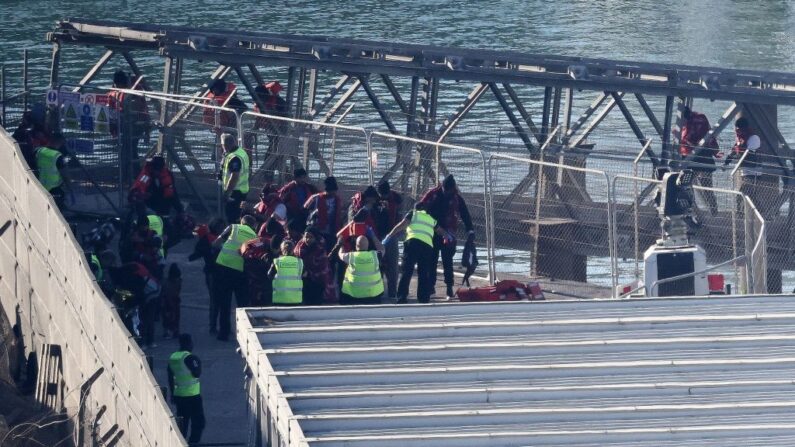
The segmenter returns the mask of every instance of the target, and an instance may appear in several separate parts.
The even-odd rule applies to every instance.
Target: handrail
[[[620,294],[618,298],[623,298],[643,289],[646,296],[649,296],[649,289],[653,290],[658,286],[665,283],[678,281],[678,280],[703,274],[712,271],[741,260],[745,260],[746,255],[742,255],[737,257],[698,271],[688,273],[676,276],[656,280],[649,288],[644,284],[624,293]]]

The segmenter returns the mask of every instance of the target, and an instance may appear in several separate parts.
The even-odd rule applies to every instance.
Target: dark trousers
[[[240,207],[241,203],[245,200],[245,195],[239,191],[235,190],[230,195],[225,204],[225,216],[228,224],[234,224],[239,222],[241,215],[241,211]]]
[[[176,408],[176,416],[178,417],[179,427],[181,433],[191,445],[199,443],[206,423],[203,408],[202,397],[200,395],[188,397],[173,397]],[[190,436],[187,435],[190,428]]]
[[[364,298],[355,298],[343,293],[340,297],[340,305],[376,305],[382,303],[382,294],[376,297]]]
[[[397,291],[398,298],[402,300],[407,298],[409,285],[416,265],[417,273],[417,293],[418,301],[422,303],[429,303],[432,290],[432,284],[433,278],[432,273],[435,272],[434,253],[434,248],[426,244],[417,239],[409,239],[404,244],[402,269]]]
[[[159,307],[160,307],[160,303],[159,299],[149,299],[143,304],[141,311],[141,322],[140,327],[141,337],[144,345],[150,345],[154,343],[155,322]]]
[[[247,279],[242,272],[223,266],[216,266],[213,286],[214,290],[213,297],[215,301],[219,319],[219,328],[218,339],[228,339],[230,333],[231,323],[231,305],[232,295],[234,293],[237,307],[244,307],[248,305],[248,284]]]
[[[398,240],[394,239],[385,246],[385,253],[383,259],[385,281],[387,297],[394,298],[397,294],[398,274],[399,265],[398,264],[399,253],[398,246]]]
[[[214,331],[217,330],[218,311],[216,305],[214,298],[213,300],[214,290],[212,285],[213,283],[213,277],[212,268],[205,267],[204,273],[209,299],[209,321],[210,329]]]
[[[714,192],[710,191],[698,191],[697,194],[701,195],[701,196],[707,204],[712,215],[717,215],[718,211],[718,204]],[[695,177],[699,186],[707,188],[713,188],[712,172],[708,171],[695,171]]]
[[[454,285],[453,266],[453,260],[456,250],[456,242],[454,241],[445,245],[441,236],[435,235],[433,239],[434,246],[431,288],[435,288],[437,273],[437,267],[440,255],[442,262],[444,281],[447,287],[451,287]]]
[[[66,194],[64,190],[60,187],[56,187],[49,191],[56,205],[60,211],[64,211],[66,204]]]
[[[303,281],[303,305],[323,305],[323,296],[325,288],[325,284],[314,281],[306,277]]]

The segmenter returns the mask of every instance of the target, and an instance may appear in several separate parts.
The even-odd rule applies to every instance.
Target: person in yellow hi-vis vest
[[[201,363],[198,357],[192,353],[193,347],[191,334],[180,334],[179,339],[179,350],[173,353],[169,358],[167,370],[168,383],[172,401],[176,406],[176,414],[178,418],[179,429],[191,446],[200,442],[205,423],[205,419],[201,394],[200,378],[201,374]],[[187,435],[190,428],[190,436]]]
[[[391,239],[396,237],[405,230],[406,236],[404,243],[402,269],[397,291],[398,303],[407,303],[409,285],[416,265],[417,271],[417,298],[420,303],[429,303],[433,288],[433,273],[436,263],[434,255],[433,241],[434,235],[441,235],[447,237],[444,231],[440,229],[436,220],[427,211],[423,204],[417,203],[412,211],[408,212],[402,221],[396,225],[388,235],[382,240],[383,245],[387,245]]]
[[[302,259],[293,255],[294,248],[294,244],[291,240],[286,240],[281,243],[281,256],[273,260],[273,264],[268,273],[269,277],[272,278],[272,304],[282,306],[303,305],[303,280],[306,275]]]
[[[237,145],[237,140],[234,135],[224,133],[221,137],[221,140],[224,153],[221,176],[225,213],[228,222],[235,222],[240,218],[241,212],[241,203],[244,202],[249,191],[250,158],[246,150]]]
[[[344,305],[367,304],[380,304],[384,290],[384,284],[381,272],[381,263],[380,258],[385,251],[379,240],[374,238],[375,251],[370,250],[367,236],[358,236],[355,242],[356,250],[351,252],[340,251],[339,257],[347,266],[343,281],[340,303]]]
[[[244,307],[248,305],[248,283],[244,271],[244,260],[240,251],[241,246],[247,241],[257,238],[256,232],[257,224],[256,220],[253,216],[247,215],[240,218],[239,224],[230,224],[213,243],[213,247],[220,250],[215,262],[213,277],[213,291],[211,299],[215,300],[215,304],[219,317],[219,329],[217,339],[223,341],[228,341],[230,332],[231,318],[231,299],[234,292],[237,307]]]
[[[64,137],[59,133],[54,133],[50,139],[50,147],[43,146],[39,147],[35,150],[35,171],[40,183],[52,196],[59,209],[63,209],[65,204],[66,194],[65,189],[68,190],[68,178],[66,174],[67,159],[59,149],[63,147],[65,143]]]

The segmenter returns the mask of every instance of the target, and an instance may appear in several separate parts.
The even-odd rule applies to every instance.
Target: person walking
[[[422,203],[417,203],[413,211],[408,212],[401,222],[397,224],[381,243],[386,246],[401,233],[406,230],[406,237],[404,243],[402,269],[397,289],[397,303],[407,303],[409,285],[416,265],[417,273],[417,298],[420,303],[430,303],[434,279],[432,275],[436,264],[434,253],[434,238],[436,234],[445,234],[444,230],[440,229],[435,218],[428,213]]]
[[[746,152],[748,152],[741,164],[740,170],[741,178],[740,192],[748,196],[761,214],[766,218],[773,212],[772,205],[776,202],[779,192],[779,176],[774,172],[780,172],[779,168],[767,167],[762,160],[761,147],[761,140],[746,117],[739,117],[735,123],[736,140],[732,152],[726,159],[724,167],[733,161],[741,159]]]
[[[463,198],[459,192],[453,175],[448,175],[440,185],[428,191],[420,201],[426,211],[435,219],[442,231],[434,235],[433,241],[434,255],[434,267],[431,273],[432,277],[431,290],[435,287],[436,277],[436,265],[441,255],[447,298],[451,299],[454,295],[453,259],[456,249],[456,235],[459,217],[464,224],[469,240],[474,240],[475,234],[469,211]]]
[[[225,153],[222,166],[221,177],[226,220],[229,222],[235,222],[240,218],[241,210],[241,203],[244,202],[249,191],[250,158],[247,152],[241,147],[237,147],[237,139],[231,134],[225,133],[221,135],[222,146]]]
[[[356,251],[347,252],[343,249],[339,253],[339,259],[347,265],[342,287],[342,294],[339,303],[345,305],[368,304],[380,304],[384,290],[384,282],[381,274],[379,256],[383,254],[383,246],[378,242],[376,251],[369,250],[369,243],[366,236],[359,236],[356,240]]]
[[[711,137],[701,145],[701,140],[708,136],[711,124],[705,115],[694,111],[685,106],[682,114],[684,121],[681,132],[679,153],[682,158],[682,167],[692,169],[699,185],[706,188],[713,188],[712,174],[716,170],[715,159],[718,154],[719,147],[716,139]],[[698,192],[703,198],[713,215],[717,215],[718,211],[717,199],[712,191],[699,190]]]
[[[249,215],[241,217],[238,224],[233,224],[226,228],[222,234],[213,242],[213,246],[220,249],[216,261],[213,283],[213,296],[219,316],[219,328],[217,339],[224,342],[229,340],[231,320],[231,302],[234,293],[237,307],[243,307],[248,305],[248,283],[244,273],[244,260],[240,252],[240,248],[245,242],[258,238],[255,231],[256,219]]]
[[[303,205],[305,210],[309,213],[308,222],[313,226],[317,228],[322,235],[326,243],[325,249],[330,251],[336,239],[335,234],[342,228],[344,215],[342,210],[343,206],[341,199],[337,193],[338,187],[335,177],[331,176],[324,179],[324,192],[312,195]]]
[[[179,336],[179,350],[173,353],[169,359],[167,369],[168,384],[172,402],[176,407],[176,413],[179,429],[190,445],[195,445],[200,443],[203,431],[206,423],[204,414],[200,383],[201,369],[200,359],[192,352],[194,348],[191,335],[186,333]]]
[[[163,282],[162,289],[162,309],[161,313],[164,332],[164,338],[168,339],[176,337],[180,332],[181,299],[182,281],[182,274],[177,263],[172,263],[169,268],[167,276]]]

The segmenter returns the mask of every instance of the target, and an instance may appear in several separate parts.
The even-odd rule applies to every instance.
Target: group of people
[[[762,140],[752,126],[748,117],[740,116],[735,121],[735,143],[722,165],[724,169],[732,163],[741,161],[739,191],[748,196],[760,212],[766,216],[771,212],[777,198],[781,168],[763,160]],[[681,128],[679,154],[681,159],[679,167],[692,169],[699,185],[708,188],[713,188],[712,175],[719,167],[716,161],[723,157],[716,138],[710,134],[711,127],[708,118],[703,114],[685,107],[682,113],[683,123]],[[713,215],[718,214],[718,204],[713,191],[699,191]]]
[[[238,306],[269,305],[368,304],[381,303],[383,296],[401,303],[407,302],[409,283],[416,267],[418,275],[418,301],[429,302],[435,288],[437,259],[442,258],[447,296],[453,297],[453,265],[459,221],[463,222],[469,238],[474,238],[474,229],[468,209],[452,175],[426,193],[404,217],[401,210],[404,200],[385,180],[354,193],[348,201],[342,198],[336,178],[332,176],[323,179],[323,191],[319,191],[309,180],[306,169],[299,168],[294,171],[292,181],[279,187],[267,183],[262,189],[258,203],[251,205],[245,201],[249,193],[250,156],[232,134],[222,134],[221,139],[224,154],[221,177],[226,222],[216,218],[202,228],[191,259],[203,259],[205,276],[211,298],[210,328],[221,341],[229,338],[232,297]],[[399,275],[398,238],[406,231],[402,268]]]

